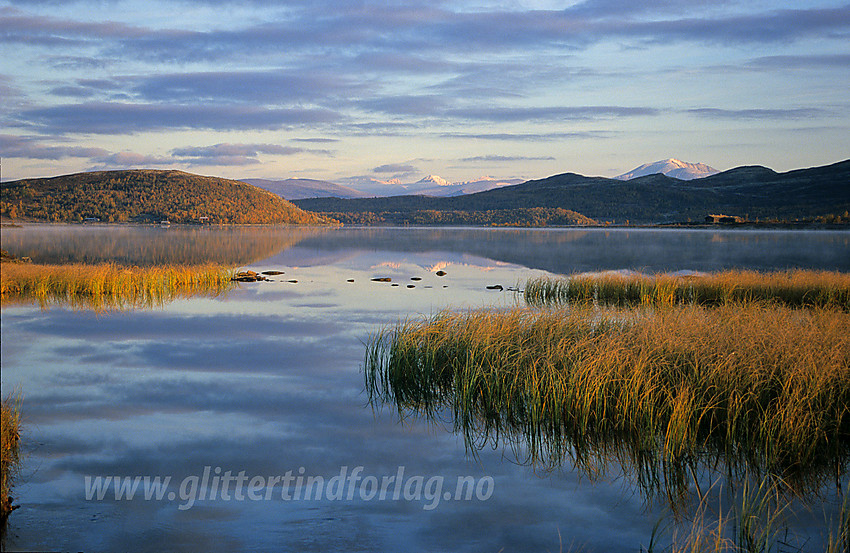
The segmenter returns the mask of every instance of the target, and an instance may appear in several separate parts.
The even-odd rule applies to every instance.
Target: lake
[[[449,425],[399,417],[394,408],[369,406],[362,368],[368,338],[386,325],[452,308],[511,307],[522,299],[507,289],[535,276],[609,270],[657,272],[803,268],[850,271],[850,232],[834,231],[588,229],[170,227],[31,225],[2,229],[2,248],[38,262],[109,261],[139,265],[217,261],[259,271],[284,271],[270,282],[240,283],[222,296],[181,299],[156,309],[103,312],[15,304],[2,309],[2,391],[23,393],[25,463],[13,493],[21,507],[9,517],[6,548],[90,551],[233,550],[608,551],[647,548],[656,524],[671,517],[663,502],[650,501],[614,466],[598,479],[566,467],[547,473],[517,462],[502,448],[487,447],[472,456]],[[789,521],[803,550],[820,550],[825,530],[824,515],[836,512],[835,489],[825,491],[818,504],[796,509]]]

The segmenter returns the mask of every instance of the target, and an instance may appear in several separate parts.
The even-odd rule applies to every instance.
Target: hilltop
[[[414,213],[426,211],[455,212],[477,212],[529,208],[566,209],[596,220],[644,224],[701,221],[709,214],[720,213],[739,216],[750,219],[793,220],[841,214],[850,209],[850,159],[831,165],[779,173],[760,166],[739,167],[700,179],[682,180],[658,174],[623,180],[566,173],[482,192],[454,197],[398,196],[383,198],[341,200],[328,198],[297,201],[295,205],[313,211],[340,214],[359,214],[364,224],[372,214],[393,213],[395,221],[409,219]]]
[[[0,215],[5,217],[57,222],[81,222],[91,217],[104,222],[158,222],[164,219],[174,223],[207,222],[229,224],[317,224],[328,222],[325,218],[302,210],[277,195],[243,182],[214,177],[202,176],[175,170],[124,170],[118,171],[87,172],[47,178],[25,179],[3,183],[0,187]]]
[[[670,159],[644,164],[634,169],[615,178],[621,180],[629,180],[640,177],[659,173],[663,175],[681,180],[689,180],[706,177],[720,172],[717,169],[701,163],[692,163],[670,158]]]

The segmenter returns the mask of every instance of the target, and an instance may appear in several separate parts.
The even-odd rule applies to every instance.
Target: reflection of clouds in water
[[[72,504],[81,501],[78,485],[85,475],[167,474],[179,479],[200,473],[206,465],[258,475],[278,475],[304,466],[308,474],[332,477],[344,466],[364,466],[368,475],[387,476],[404,465],[408,474],[446,477],[496,475],[496,494],[485,503],[443,502],[434,512],[424,513],[420,505],[403,502],[291,503],[278,501],[256,505],[219,502],[201,503],[187,515],[168,503],[135,502],[115,504],[112,516],[122,521],[125,538],[113,535],[115,545],[152,533],[145,516],[171,521],[165,529],[153,529],[153,544],[176,537],[167,529],[179,520],[193,519],[184,532],[186,539],[209,531],[208,524],[213,520],[234,544],[266,543],[266,538],[243,530],[291,518],[300,522],[338,516],[346,521],[324,527],[320,542],[345,542],[339,531],[353,524],[370,536],[377,548],[414,543],[418,549],[464,549],[465,545],[524,543],[551,548],[557,546],[557,532],[546,533],[544,528],[563,528],[571,518],[557,508],[563,491],[560,485],[529,475],[526,469],[503,464],[497,452],[482,456],[478,462],[467,459],[457,438],[414,421],[400,425],[392,412],[374,412],[365,407],[359,363],[363,344],[355,337],[344,334],[342,322],[325,323],[268,316],[183,317],[145,311],[106,317],[58,310],[46,318],[32,317],[26,326],[46,338],[43,342],[56,358],[76,357],[75,368],[47,374],[47,391],[33,394],[26,403],[40,442],[41,468],[30,481],[33,497],[55,498],[57,492]],[[283,543],[299,548],[304,544],[303,527],[278,528]],[[473,530],[472,520],[509,521],[500,535]],[[540,532],[528,532],[517,521],[537,520]],[[580,541],[593,541],[593,531],[583,531]]]
[[[510,295],[485,291],[484,284],[511,285],[537,272],[525,267],[595,271],[610,269],[646,270],[710,269],[732,265],[751,266],[799,264],[826,251],[821,263],[830,264],[848,252],[846,240],[836,246],[833,235],[793,234],[801,238],[789,245],[777,234],[740,235],[722,232],[727,242],[711,245],[711,233],[569,230],[534,231],[343,229],[299,236],[299,243],[256,266],[286,270],[272,282],[241,286],[223,298],[179,300],[161,310],[98,314],[55,308],[45,312],[27,307],[3,308],[3,390],[21,383],[32,448],[27,482],[19,491],[28,504],[12,516],[20,542],[36,549],[121,550],[142,546],[149,549],[434,550],[570,550],[607,551],[645,546],[661,513],[643,511],[640,499],[624,489],[625,481],[589,483],[571,471],[539,476],[502,458],[502,451],[483,450],[477,460],[466,457],[462,438],[412,419],[400,423],[393,409],[373,411],[367,406],[360,367],[368,334],[405,316],[429,315],[446,306],[483,306],[510,301]],[[495,495],[484,503],[444,502],[430,513],[408,502],[202,502],[186,512],[167,502],[86,503],[80,487],[84,475],[198,475],[207,465],[269,477],[305,467],[307,474],[333,476],[344,466],[364,466],[367,475],[393,475],[402,464],[409,475],[494,476]],[[413,290],[368,281],[377,266],[423,278]],[[442,269],[448,276],[428,275]]]

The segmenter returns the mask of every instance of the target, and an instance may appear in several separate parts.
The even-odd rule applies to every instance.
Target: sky
[[[539,0],[243,0],[235,3],[222,0],[0,0],[0,152],[3,181],[93,170],[136,168],[169,168],[230,178],[313,178],[353,185],[371,179],[411,182],[433,173],[456,183],[488,175],[500,178],[540,178],[564,172],[615,177],[644,163],[672,157],[724,170],[743,165],[764,165],[780,172],[850,159],[850,4],[828,1],[583,0],[578,2]]]

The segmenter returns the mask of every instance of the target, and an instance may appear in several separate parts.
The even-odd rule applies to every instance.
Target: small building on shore
[[[743,218],[739,216],[726,215],[722,214],[711,214],[705,217],[705,223],[740,223],[745,222]]]

